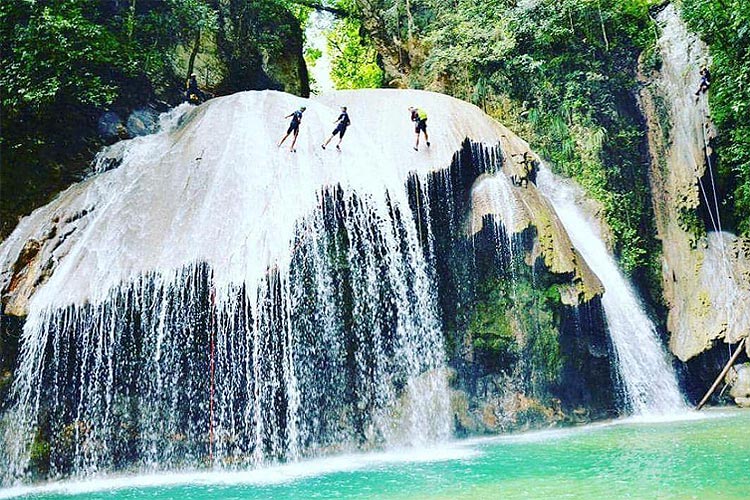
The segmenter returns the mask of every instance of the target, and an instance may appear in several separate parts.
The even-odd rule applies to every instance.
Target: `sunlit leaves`
[[[359,22],[354,19],[338,20],[328,38],[328,49],[332,57],[331,72],[331,77],[337,89],[377,88],[383,85],[383,72],[377,63],[377,53],[374,47],[367,40],[362,38],[359,33],[360,27]]]

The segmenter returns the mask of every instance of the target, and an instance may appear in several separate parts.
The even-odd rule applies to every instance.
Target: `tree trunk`
[[[598,12],[604,41],[606,50],[609,51],[609,42],[603,19],[603,18],[600,1],[597,1]]]
[[[198,29],[194,44],[190,56],[188,64],[187,77],[188,80],[190,76],[193,73],[195,61],[200,48],[201,33],[201,29]]]
[[[410,0],[405,0],[405,7],[407,18],[407,26],[409,47],[410,51],[413,47],[413,18],[411,10]]]
[[[725,378],[729,370],[741,353],[747,338],[743,338],[737,347],[734,354],[730,358],[723,369],[698,405],[697,404],[696,410],[700,410],[707,402],[718,386]]]

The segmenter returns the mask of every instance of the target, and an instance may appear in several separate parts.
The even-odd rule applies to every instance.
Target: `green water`
[[[65,483],[40,489],[0,491],[0,497],[15,493],[26,493],[25,498],[78,498],[114,500],[139,498],[174,499],[495,499],[532,498],[739,499],[750,499],[750,411],[706,412],[703,419],[658,423],[618,423],[459,442],[429,450],[345,456],[240,473],[161,474],[150,476],[99,480],[87,483]]]

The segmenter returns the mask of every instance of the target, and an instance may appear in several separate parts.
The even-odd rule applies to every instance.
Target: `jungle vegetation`
[[[554,171],[573,177],[601,204],[604,218],[612,229],[615,250],[624,268],[657,287],[659,253],[650,202],[644,123],[636,102],[638,63],[659,65],[653,47],[659,32],[651,13],[664,5],[662,0],[104,0],[99,1],[9,0],[0,4],[2,116],[2,188],[15,196],[2,196],[2,236],[14,227],[18,217],[45,203],[51,196],[85,174],[88,163],[103,141],[95,129],[101,113],[110,109],[124,115],[142,105],[160,109],[178,103],[183,80],[200,65],[200,83],[219,95],[247,89],[277,88],[305,95],[310,87],[302,54],[306,19],[312,8],[332,11],[337,20],[327,36],[332,60],[332,79],[338,88],[406,87],[436,90],[473,102],[526,138]],[[750,93],[747,83],[750,70],[750,6],[741,0],[685,0],[679,3],[686,22],[710,44],[715,84],[709,98],[718,130],[718,167],[727,195],[723,206],[741,234],[750,234],[750,128],[747,122]]]

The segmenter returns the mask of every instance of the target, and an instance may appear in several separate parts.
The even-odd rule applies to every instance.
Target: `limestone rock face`
[[[570,274],[574,275],[572,287],[564,288],[561,297],[565,304],[574,306],[590,300],[604,291],[602,284],[572,244],[566,231],[549,202],[531,182],[527,187],[501,186],[493,179],[483,175],[475,182],[471,192],[472,211],[467,225],[467,233],[472,236],[482,230],[486,216],[491,215],[501,220],[507,231],[511,233],[520,233],[530,227],[536,228],[537,236],[527,262],[530,266],[539,255],[551,272],[558,274]],[[502,198],[506,203],[499,206],[497,193],[498,189],[504,190]],[[505,162],[506,177],[513,175],[509,162]],[[515,148],[509,150],[508,156],[524,149]]]
[[[734,398],[736,403],[740,406],[745,407],[750,407],[750,363],[747,363],[739,365],[735,365],[730,373],[729,379],[731,383],[731,388],[729,392],[730,396]]]
[[[662,277],[665,300],[669,308],[668,327],[670,334],[669,348],[684,362],[711,348],[714,340],[721,339],[728,343],[735,343],[750,330],[750,276],[749,243],[721,230],[711,182],[710,140],[716,133],[711,121],[707,95],[696,98],[700,68],[708,62],[708,50],[704,43],[688,31],[675,6],[670,4],[655,17],[662,31],[657,45],[662,60],[660,69],[649,74],[641,74],[642,83],[641,104],[648,121],[650,151],[652,156],[651,181],[658,236],[663,243]],[[713,226],[705,235],[697,210],[701,205],[709,212]]]
[[[573,245],[565,229],[548,200],[540,193],[532,181],[525,187],[520,187],[498,184],[489,176],[482,176],[477,179],[471,192],[472,209],[467,226],[467,233],[472,236],[482,230],[486,216],[490,215],[500,220],[509,233],[520,233],[530,227],[534,227],[538,233],[527,263],[531,265],[537,256],[541,256],[550,271],[557,274],[574,274],[573,286],[565,289],[561,297],[565,304],[575,306],[603,293],[603,286]],[[509,133],[503,136],[504,172],[507,178],[518,175],[517,163],[513,161],[513,157],[530,151],[528,143]],[[497,204],[499,199],[503,200],[505,204]]]
[[[504,157],[528,150],[528,145],[474,106],[443,95],[418,91],[373,90],[330,93],[311,101],[273,92],[250,92],[214,99],[199,107],[183,106],[162,117],[161,132],[114,144],[101,155],[97,175],[73,186],[23,220],[11,237],[0,246],[0,281],[6,313],[23,316],[29,310],[28,303],[40,288],[45,289],[45,304],[59,306],[98,300],[106,291],[141,274],[157,271],[169,272],[189,262],[205,261],[222,270],[223,284],[255,280],[287,250],[297,222],[318,205],[317,189],[341,183],[363,192],[399,188],[415,172],[423,175],[447,169],[466,139],[491,146],[499,144]],[[515,232],[534,224],[538,232],[538,250],[552,272],[574,275],[579,294],[586,300],[601,292],[601,285],[574,249],[552,208],[530,183],[528,188],[512,187],[522,218],[510,225]],[[281,155],[275,143],[286,127],[285,120],[268,127],[268,117],[280,117],[304,104],[308,106],[296,156]],[[341,156],[320,150],[319,144],[329,134],[340,105],[348,105],[353,122]],[[413,132],[407,109],[410,104],[424,107],[430,114],[432,147],[418,153],[412,150]],[[256,234],[258,226],[269,233],[267,260],[233,255],[246,249],[246,234]],[[293,202],[265,189],[289,168],[295,169],[282,185]],[[476,196],[477,211],[468,233],[477,232],[483,214],[500,213],[494,208],[482,208],[481,193]],[[227,227],[227,214],[215,207],[227,207],[249,226],[242,231]],[[224,172],[205,167],[224,158],[228,151],[241,157]],[[94,248],[119,249],[116,262]],[[193,228],[206,233],[195,239],[184,228]],[[197,211],[193,199],[203,200],[206,210]],[[215,133],[225,134],[226,142],[209,139]],[[246,147],[250,138],[263,147]],[[279,214],[286,214],[282,231]],[[144,211],[147,202],[158,208]],[[119,228],[125,219],[126,229]]]

